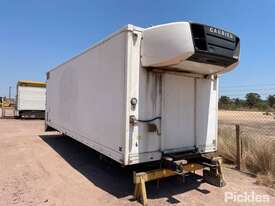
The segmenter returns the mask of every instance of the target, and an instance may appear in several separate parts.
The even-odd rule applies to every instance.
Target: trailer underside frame
[[[18,112],[18,117],[22,119],[45,119],[45,111],[43,110],[21,110],[19,111]]]

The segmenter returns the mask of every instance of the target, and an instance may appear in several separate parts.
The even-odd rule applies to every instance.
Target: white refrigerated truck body
[[[179,22],[152,27],[145,29],[129,25],[75,57],[51,70],[47,74],[46,121],[46,127],[55,129],[75,139],[124,165],[128,165],[152,161],[160,160],[163,154],[191,152],[198,153],[205,153],[217,151],[218,94],[218,75],[235,67],[239,61],[239,38],[231,33],[213,27],[185,22]],[[218,43],[215,44],[215,37]]]

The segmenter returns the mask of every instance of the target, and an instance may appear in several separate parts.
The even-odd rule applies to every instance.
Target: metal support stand
[[[207,182],[212,185],[219,187],[224,187],[226,184],[224,180],[223,174],[222,171],[222,159],[220,158],[218,158],[211,161],[217,166],[209,169],[211,170],[204,169],[203,172],[203,177],[206,181]]]
[[[212,184],[219,187],[223,187],[225,184],[223,177],[221,165],[222,159],[220,158],[208,159],[204,157],[196,160],[198,162],[192,162],[183,164],[179,164],[179,165],[184,173],[186,173],[190,172],[195,173],[196,170],[200,170],[203,169],[203,178],[210,184]],[[180,175],[178,172],[170,168],[162,168],[158,169],[145,172],[133,173],[133,181],[135,185],[134,198],[145,206],[149,205],[148,204],[146,188],[146,182],[152,181],[154,180],[158,180],[162,178],[178,175]]]

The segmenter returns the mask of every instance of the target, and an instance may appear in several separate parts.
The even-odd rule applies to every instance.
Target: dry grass
[[[272,187],[275,188],[274,174],[273,176],[271,173],[266,173],[268,174],[258,174],[257,177],[256,184],[260,185],[264,185],[268,187]]]
[[[275,153],[274,155],[275,147],[275,140],[268,138],[258,138],[245,131],[241,131],[242,145],[242,168],[247,171],[256,175],[257,175],[257,184],[262,184],[271,187],[275,187]],[[221,126],[219,129],[219,141],[218,150],[219,154],[223,156],[225,160],[235,163],[236,159],[236,149],[235,130],[233,126]]]
[[[244,137],[243,142],[247,142],[243,145],[243,148],[246,152],[244,156],[243,157],[243,162],[248,170],[255,174],[259,174],[260,173],[264,174],[273,173],[275,174],[273,149],[273,145],[265,143],[264,141],[259,143],[254,140],[255,139],[249,138],[245,138]]]
[[[233,163],[235,163],[236,159],[236,147],[234,127],[230,126],[232,127],[219,127],[218,134],[219,134],[218,145],[218,152],[222,157],[223,155],[224,160]]]

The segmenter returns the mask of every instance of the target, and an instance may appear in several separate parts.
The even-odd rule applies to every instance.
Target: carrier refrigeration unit
[[[16,99],[16,116],[20,118],[37,118],[44,119],[45,113],[46,90],[46,83],[44,82],[38,82],[25,80],[21,80],[17,82]]]
[[[80,54],[51,70],[47,74],[46,117],[46,129],[55,129],[107,156],[124,166],[160,160],[167,156],[184,158],[188,155],[204,154],[217,151],[218,95],[218,80],[220,75],[231,70],[239,64],[240,39],[230,32],[210,26],[187,22],[177,22],[145,28],[128,25]]]

